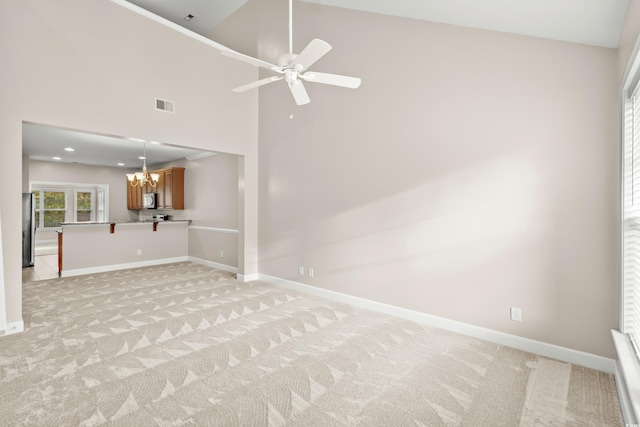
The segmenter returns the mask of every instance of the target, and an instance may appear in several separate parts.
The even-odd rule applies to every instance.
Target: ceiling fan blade
[[[301,80],[296,80],[296,81],[289,83],[289,87],[293,95],[295,101],[297,105],[303,105],[309,103],[310,99],[306,90]]]
[[[283,76],[273,76],[246,84],[232,89],[233,92],[242,92],[268,84],[283,79]]]
[[[305,70],[327,53],[333,48],[325,41],[318,39],[313,39],[295,59],[292,65],[299,71]]]
[[[314,72],[307,72],[298,76],[306,81],[319,83],[339,86],[354,89],[359,87],[361,83],[361,79],[359,78],[347,76],[333,74]]]
[[[232,50],[227,50],[225,51],[221,51],[222,55],[226,56],[257,66],[281,73],[285,72],[281,67],[256,58],[251,57]]]

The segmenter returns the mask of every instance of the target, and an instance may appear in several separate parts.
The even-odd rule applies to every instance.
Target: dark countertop
[[[151,224],[155,222],[160,223],[190,223],[192,220],[143,220],[139,221],[113,221],[93,222],[89,221],[85,222],[67,222],[61,223],[61,226],[79,226],[100,225],[123,224]]]

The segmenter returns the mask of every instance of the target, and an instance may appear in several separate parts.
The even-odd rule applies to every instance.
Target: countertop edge
[[[122,225],[147,225],[155,223],[162,224],[160,223],[173,224],[182,224],[180,223],[189,224],[192,220],[163,220],[159,221],[147,220],[145,221],[124,221],[102,222],[86,222],[64,223],[60,223],[61,227],[98,226],[110,226],[111,224]]]

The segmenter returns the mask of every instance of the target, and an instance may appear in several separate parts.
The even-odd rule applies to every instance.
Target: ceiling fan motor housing
[[[277,61],[277,65],[283,68],[288,68],[298,56],[297,54],[290,53],[286,53],[279,56]]]

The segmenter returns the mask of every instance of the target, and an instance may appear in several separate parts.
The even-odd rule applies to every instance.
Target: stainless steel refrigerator
[[[22,267],[30,267],[34,265],[35,259],[35,234],[36,230],[35,217],[35,210],[34,195],[31,193],[22,193],[22,227],[23,249],[23,256]]]

